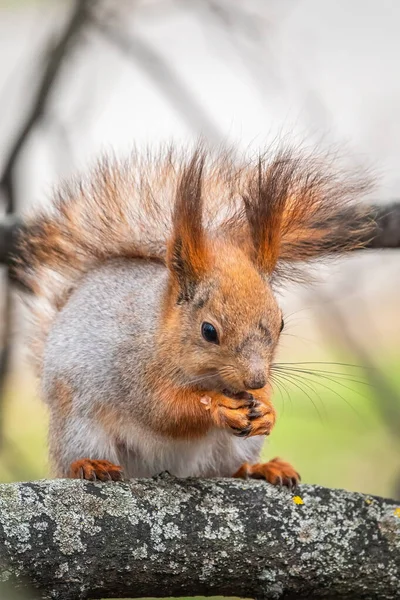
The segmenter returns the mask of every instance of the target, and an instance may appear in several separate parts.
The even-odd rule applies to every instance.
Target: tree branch
[[[21,221],[13,213],[4,217],[2,221],[0,221],[0,264],[10,265],[12,258],[17,252],[16,246],[17,242],[17,236],[21,226]]]
[[[377,249],[382,248],[400,248],[400,202],[394,202],[390,204],[380,205],[375,205],[372,215],[377,224],[376,234],[366,247],[373,248]]]
[[[33,130],[42,117],[58,76],[70,50],[71,44],[86,22],[89,14],[89,7],[93,8],[93,3],[88,0],[76,0],[70,18],[50,55],[37,90],[33,95],[30,107],[26,116],[22,121],[14,142],[10,150],[0,177],[0,190],[2,199],[8,219],[0,227],[0,262],[7,265],[10,259],[10,253],[14,248],[14,242],[16,225],[10,221],[15,211],[16,190],[15,185],[15,172],[20,155]],[[4,291],[0,355],[0,403],[3,397],[10,353],[10,337],[12,329],[12,297],[9,283],[6,279]],[[0,448],[2,441],[2,414],[0,405]]]
[[[75,7],[67,24],[58,42],[52,51],[38,88],[36,93],[32,99],[30,108],[24,120],[21,125],[7,159],[0,180],[0,187],[5,195],[8,214],[14,211],[15,193],[13,182],[14,170],[21,152],[31,132],[44,113],[48,99],[67,55],[70,46],[75,37],[80,31],[88,16],[90,3],[89,0],[75,0]]]
[[[114,484],[91,483],[78,480],[62,480],[7,484],[0,485],[0,581],[6,581],[10,589],[36,589],[41,598],[64,600],[112,597],[124,598],[217,595],[272,599],[308,599],[327,598],[384,600],[398,598],[400,574],[400,509],[394,501],[343,491],[302,485],[296,497],[260,481],[177,479],[170,476],[159,476],[156,480],[146,479]]]

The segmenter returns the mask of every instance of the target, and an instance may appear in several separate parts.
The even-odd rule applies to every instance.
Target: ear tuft
[[[202,148],[197,148],[188,163],[183,166],[177,189],[173,215],[173,229],[167,252],[167,264],[181,291],[180,300],[188,300],[192,298],[197,284],[207,270],[209,262],[209,255],[206,236],[203,224],[203,206],[202,189],[205,154]]]

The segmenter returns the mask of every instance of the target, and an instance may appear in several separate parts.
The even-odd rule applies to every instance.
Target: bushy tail
[[[333,169],[329,161],[313,155],[307,157],[291,149],[264,156],[255,161],[233,159],[232,153],[225,152],[215,157],[198,148],[193,154],[175,152],[170,149],[155,156],[136,157],[122,163],[104,160],[81,180],[62,185],[56,193],[50,207],[27,219],[21,232],[13,268],[14,277],[29,291],[33,316],[40,322],[35,334],[36,343],[35,354],[41,357],[41,345],[55,316],[86,272],[108,260],[120,257],[154,260],[166,263],[168,240],[174,235],[174,222],[197,217],[195,198],[201,198],[203,234],[224,236],[247,251],[261,270],[270,275],[293,276],[293,265],[331,254],[355,249],[366,243],[373,230],[367,209],[357,202],[358,197],[366,193],[370,183],[363,177],[350,177]],[[199,258],[195,244],[204,246],[204,235],[200,236],[197,225],[184,233],[192,237],[191,250]],[[181,219],[174,207],[181,209]]]
[[[300,155],[289,148],[278,152],[271,162],[261,157],[250,178],[247,189],[242,194],[256,262],[263,271],[278,277],[302,277],[300,264],[331,255],[351,251],[365,246],[373,234],[374,226],[370,209],[357,201],[371,190],[371,181],[365,174],[356,171],[350,174],[336,168],[326,155]]]

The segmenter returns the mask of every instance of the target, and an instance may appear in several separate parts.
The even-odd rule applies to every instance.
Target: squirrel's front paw
[[[219,394],[213,397],[207,396],[201,399],[210,413],[215,424],[219,427],[229,428],[234,434],[240,437],[248,437],[258,435],[268,435],[274,426],[276,417],[274,408],[270,402],[261,403],[251,394],[247,392],[243,392],[230,396]]]
[[[99,480],[102,481],[119,481],[123,479],[122,468],[106,460],[101,460],[81,459],[72,463],[70,469],[70,477],[73,478],[83,479],[93,481]]]

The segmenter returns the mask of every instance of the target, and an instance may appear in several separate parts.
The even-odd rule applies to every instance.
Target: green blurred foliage
[[[316,370],[333,372],[341,375],[327,374],[289,381],[282,379],[276,388],[274,398],[278,413],[277,425],[264,448],[263,459],[267,460],[275,456],[280,456],[292,462],[301,473],[304,482],[342,488],[378,495],[393,497],[399,483],[400,467],[400,437],[393,435],[393,428],[388,426],[382,415],[379,392],[370,385],[367,371],[332,364],[328,365],[312,365]],[[46,444],[47,416],[46,408],[35,393],[36,384],[13,377],[10,382],[3,413],[4,437],[0,460],[0,481],[27,480],[49,477]],[[397,361],[387,356],[382,374],[400,399],[400,372],[396,367]],[[22,596],[12,596],[3,589],[0,593],[0,597],[23,600]],[[400,414],[400,400],[394,411]],[[334,360],[334,357],[324,356],[324,360]]]
[[[383,418],[380,408],[379,392],[369,384],[367,372],[362,369],[354,369],[334,364],[326,366],[315,364],[314,369],[328,370],[342,375],[325,374],[328,379],[303,375],[292,381],[282,379],[276,388],[274,398],[278,413],[277,424],[263,451],[263,460],[279,456],[293,463],[302,475],[303,482],[312,483],[392,497],[400,472],[400,436],[395,437]],[[35,393],[35,385],[30,382],[20,382],[14,377],[10,382],[9,389],[4,408],[4,441],[0,463],[0,481],[27,480],[49,476],[46,446],[47,411]],[[396,366],[396,361],[387,357],[383,374],[400,399],[400,374]],[[400,400],[396,409],[400,414]]]
[[[6,7],[18,8],[23,7],[27,5],[35,5],[42,4],[50,2],[50,0],[0,0],[0,8],[8,8]],[[66,0],[53,0],[53,2],[63,3]]]

